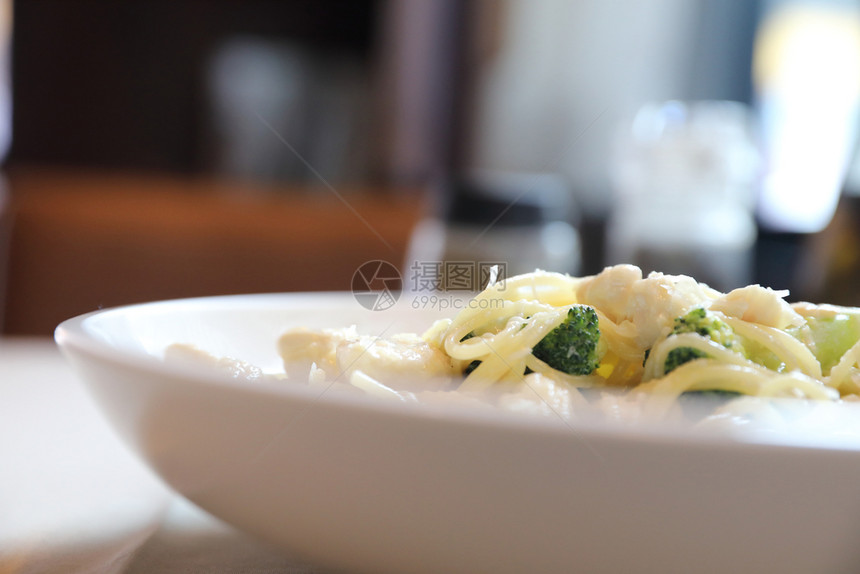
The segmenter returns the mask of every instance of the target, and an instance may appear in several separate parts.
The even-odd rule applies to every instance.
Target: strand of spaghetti
[[[527,320],[519,315],[515,315],[507,319],[504,327],[497,333],[486,333],[463,340],[466,335],[462,329],[455,330],[444,339],[445,351],[454,359],[473,360],[492,351],[490,345],[497,347],[507,341],[511,341],[510,347],[526,347],[530,349],[548,332],[560,323],[565,318],[560,309],[551,309],[548,311],[539,311],[535,313]]]
[[[631,398],[641,397],[643,412],[651,416],[664,417],[677,403],[678,397],[684,392],[696,390],[719,390],[751,395],[756,395],[761,384],[767,377],[767,371],[762,368],[723,364],[711,359],[698,359],[680,366],[664,377],[640,385],[630,393]]]
[[[394,390],[367,374],[360,370],[354,370],[349,377],[349,384],[364,391],[369,394],[380,398],[397,400],[405,402],[416,401],[417,399],[413,393],[406,392],[402,393]]]
[[[529,299],[558,306],[562,306],[577,303],[576,296],[576,290],[583,278],[574,278],[564,274],[538,270],[531,273],[520,275],[507,279],[489,287],[481,295],[487,293],[510,300]]]
[[[667,376],[641,385],[635,389],[635,393],[657,394],[677,398],[682,392],[702,390],[713,390],[730,391],[755,396],[802,396],[810,399],[821,400],[833,400],[837,397],[834,392],[818,380],[807,376],[799,372],[785,373],[776,373],[762,367],[752,367],[726,364],[714,359],[699,359],[680,366]]]
[[[775,354],[788,370],[798,370],[812,377],[821,379],[822,374],[820,364],[806,345],[790,335],[776,328],[749,322],[731,316],[723,316],[722,319],[740,336],[760,344]]]
[[[776,374],[762,384],[759,390],[758,396],[807,398],[817,400],[833,400],[838,399],[838,392],[826,386],[819,380],[810,378],[796,371],[790,373]]]
[[[429,328],[422,333],[421,338],[429,343],[434,344],[439,347],[443,346],[443,339],[449,331],[454,321],[450,318],[445,318],[434,321]]]
[[[531,317],[522,326],[512,321],[511,327],[494,336],[488,346],[492,352],[500,360],[509,364],[512,375],[520,377],[524,374],[527,360],[532,356],[532,349],[547,333],[559,325],[564,319],[566,315],[566,309],[561,308],[551,312],[541,312]]]
[[[509,301],[530,300],[558,305],[570,304],[575,301],[573,284],[573,279],[562,274],[538,271],[517,276],[490,285],[474,297],[474,301],[483,301],[489,299],[495,299]]]
[[[566,306],[549,312],[540,312],[533,315],[525,326],[509,323],[507,327],[497,334],[487,334],[477,338],[471,338],[464,341],[460,340],[467,329],[475,328],[476,324],[472,322],[467,323],[458,330],[453,330],[446,342],[446,351],[455,358],[477,360],[486,353],[487,345],[491,345],[499,355],[506,356],[519,349],[531,349],[551,330],[560,324],[564,319],[570,306]],[[627,385],[637,382],[641,377],[642,352],[629,343],[627,339],[617,336],[617,325],[601,313],[597,311],[601,334],[607,347],[620,357],[619,366],[614,372],[613,383]],[[555,370],[541,362],[540,372],[550,376]],[[489,366],[476,374],[486,377]],[[507,306],[507,312],[514,311],[516,304]],[[621,380],[626,374],[629,380]],[[485,323],[489,318],[484,316]]]
[[[835,366],[831,368],[830,375],[825,380],[828,385],[841,391],[846,383],[850,381],[851,372],[860,359],[860,340],[847,351],[843,355]]]
[[[522,338],[522,332],[530,328],[535,329],[534,325],[524,325],[522,321],[509,321],[505,329],[498,334],[479,337],[486,352],[479,357],[480,364],[473,372],[468,375],[461,388],[465,390],[483,390],[503,379],[512,377],[521,377],[525,369],[525,357],[530,351],[530,347],[524,345],[518,340]]]
[[[501,298],[497,298],[495,304],[491,305],[472,304],[467,306],[456,314],[451,323],[449,330],[449,334],[452,330],[465,331],[464,334],[472,331],[477,324],[488,322],[488,318],[494,317],[498,318],[509,314],[509,308],[513,303]],[[477,295],[473,301],[481,301],[490,299],[487,290]]]
[[[456,340],[458,341],[479,327],[512,315],[510,308],[513,303],[501,300],[502,305],[496,305],[491,308],[482,308],[469,306],[461,311],[454,317],[449,326],[446,337],[461,336]]]
[[[695,333],[682,333],[675,335],[671,335],[653,347],[645,364],[643,375],[643,381],[661,378],[665,375],[665,363],[671,351],[678,348],[687,347],[700,351],[709,357],[728,364],[753,368],[759,366],[736,352],[732,351],[709,339]]]
[[[531,333],[536,329],[541,331],[534,342],[540,339],[547,332],[563,321],[568,308],[554,308],[550,306],[531,302],[521,301],[509,305],[504,313],[499,313],[485,316],[481,321],[475,320],[465,324],[465,328],[470,328],[479,332],[483,330],[482,336],[495,337],[502,337],[507,334],[520,336],[524,333]],[[459,328],[451,333],[448,339],[451,345],[462,344],[468,344],[472,339],[463,340],[456,338],[463,334],[464,328]],[[499,329],[499,325],[501,329],[494,333],[492,329]]]
[[[643,413],[650,416],[665,417],[677,403],[678,398],[682,393],[693,390],[717,390],[735,392],[742,394],[756,395],[761,384],[767,375],[764,368],[724,364],[712,359],[697,359],[680,366],[664,377],[641,384],[628,394],[628,398],[641,401]]]
[[[600,334],[601,338],[612,352],[620,358],[627,361],[637,360],[641,362],[643,357],[643,351],[634,344],[629,334],[624,333],[622,328],[599,310],[595,308],[598,319]]]
[[[514,302],[505,301],[503,305],[496,308],[486,309],[465,309],[458,314],[449,327],[443,341],[444,348],[448,354],[457,359],[473,358],[471,355],[461,356],[457,354],[472,345],[478,346],[482,344],[480,340],[467,339],[463,341],[464,337],[475,331],[480,331],[482,327],[493,327],[498,324],[509,322],[510,318],[517,316],[521,317],[537,315],[542,312],[553,312],[557,309],[549,305],[533,301],[522,300]]]
[[[489,363],[486,367],[483,363],[467,377],[466,389],[486,388],[497,380],[517,381],[521,380],[530,361],[538,361],[532,354],[531,350],[548,332],[558,326],[566,317],[568,307],[555,309],[550,312],[539,312],[525,321],[510,321],[504,330],[494,335],[482,336],[483,344],[492,354],[483,355],[481,360]],[[548,373],[551,371],[563,376],[541,361],[541,371]]]
[[[581,376],[577,377],[557,370],[535,356],[532,351],[535,345],[546,336],[546,334],[564,321],[571,306],[559,308],[552,314],[546,313],[538,314],[530,319],[528,327],[523,329],[515,336],[516,340],[511,343],[512,348],[517,349],[529,350],[524,362],[531,370],[548,376],[554,380],[561,380],[576,386],[593,385],[594,378],[589,381]],[[595,377],[598,380],[602,381],[601,377]]]
[[[461,385],[459,390],[468,391],[485,391],[504,378],[510,378],[521,379],[524,371],[526,353],[522,349],[517,353],[511,353],[503,354],[509,349],[499,349],[498,351],[486,356],[475,370],[469,374]]]
[[[571,375],[554,369],[530,353],[525,360],[525,365],[534,372],[550,378],[555,381],[561,382],[579,388],[587,388],[604,385],[604,379],[596,375]]]
[[[643,368],[641,358],[633,361],[624,359],[619,361],[615,366],[609,376],[606,380],[606,384],[610,386],[632,386],[637,384],[641,381]]]
[[[496,359],[488,357],[481,361],[480,365],[465,378],[461,384],[458,390],[466,392],[480,392],[485,391],[492,387],[509,369],[508,365]]]

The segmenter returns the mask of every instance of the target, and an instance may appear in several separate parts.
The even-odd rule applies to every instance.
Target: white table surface
[[[120,443],[109,428],[50,338],[0,338],[0,574],[149,573],[312,573],[318,570],[286,557],[203,512],[168,489]]]

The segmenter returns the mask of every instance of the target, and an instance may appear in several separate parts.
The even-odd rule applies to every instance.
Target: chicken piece
[[[332,379],[339,375],[336,351],[338,345],[348,340],[358,339],[358,335],[354,326],[341,329],[327,329],[316,331],[305,328],[299,328],[293,329],[283,334],[278,341],[278,348],[288,379],[302,379],[308,376],[312,365],[325,372],[328,377]]]
[[[785,329],[789,327],[798,327],[804,325],[805,319],[783,299],[788,291],[777,291],[758,285],[751,285],[736,289],[720,297],[711,304],[711,309],[742,320],[780,329]]]
[[[653,273],[633,286],[633,294],[628,310],[628,317],[637,327],[638,332],[636,340],[639,346],[644,349],[650,348],[658,339],[662,339],[672,331],[675,319],[685,314],[695,307],[706,306],[720,294],[706,285],[699,283],[690,277],[681,275],[676,276]]]
[[[635,283],[642,280],[642,272],[638,267],[631,265],[617,265],[605,269],[600,273],[584,280],[577,290],[576,301],[595,307],[615,323],[620,323],[627,317],[629,302],[632,295],[632,290]]]
[[[182,364],[209,369],[215,372],[225,373],[235,379],[250,381],[257,381],[267,378],[260,368],[244,361],[229,357],[217,357],[193,345],[176,343],[165,348],[165,361],[177,364]]]
[[[683,315],[695,306],[708,306],[720,293],[688,276],[676,276],[652,273],[643,279],[640,268],[630,265],[618,265],[608,268],[584,282],[577,291],[577,299],[582,303],[593,306],[621,327],[635,345],[642,350],[648,349],[659,339],[671,332],[675,318]]]
[[[438,347],[427,342],[415,334],[394,335],[389,339],[357,334],[355,327],[345,329],[314,331],[299,329],[287,332],[279,339],[279,349],[289,378],[306,378],[312,364],[325,371],[328,378],[333,380],[358,371],[395,390],[427,390],[447,388],[458,374],[452,360]]]

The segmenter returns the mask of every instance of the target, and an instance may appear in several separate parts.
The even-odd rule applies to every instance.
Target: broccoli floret
[[[727,324],[706,311],[704,308],[695,308],[683,316],[675,319],[674,325],[673,334],[690,333],[696,333],[726,347],[730,348],[737,343],[733,330]]]
[[[664,372],[667,374],[679,366],[696,359],[703,358],[707,358],[707,354],[697,349],[689,347],[680,347],[671,350],[668,354],[664,366]]]
[[[543,361],[556,370],[573,375],[589,375],[599,366],[602,354],[599,344],[600,334],[597,314],[593,308],[586,306],[576,306],[570,308],[564,321],[541,339],[532,350],[535,357]]]
[[[729,349],[740,350],[740,343],[737,339],[731,327],[702,308],[695,308],[685,315],[675,319],[672,335],[687,333],[694,333],[707,338]],[[689,347],[680,347],[669,351],[664,366],[664,372],[668,373],[683,364],[695,359],[709,357],[705,352]]]

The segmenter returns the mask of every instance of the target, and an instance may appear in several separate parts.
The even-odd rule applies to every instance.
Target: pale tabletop
[[[0,574],[148,573],[215,573],[240,572],[249,574],[282,572],[307,574],[320,571],[291,559],[217,520],[170,491],[134,457],[114,435],[50,338],[0,338]]]

